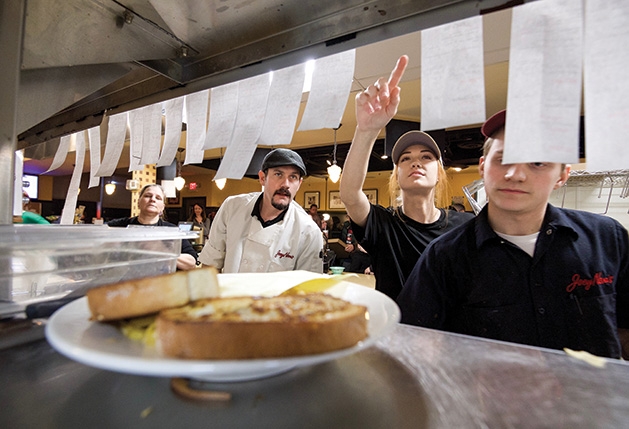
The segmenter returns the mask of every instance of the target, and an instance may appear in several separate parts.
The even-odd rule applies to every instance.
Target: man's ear
[[[265,181],[266,177],[265,173],[263,171],[259,171],[258,174],[260,184],[263,186],[265,185]]]
[[[484,171],[484,164],[485,160],[484,156],[481,156],[479,159],[479,173],[481,176],[482,178]]]
[[[570,175],[571,168],[572,167],[568,164],[567,163],[560,173],[560,176],[553,189],[558,189],[566,184],[567,180],[568,180]]]

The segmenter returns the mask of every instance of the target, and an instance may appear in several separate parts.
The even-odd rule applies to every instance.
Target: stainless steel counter
[[[169,379],[120,374],[96,369],[71,361],[54,351],[43,339],[0,351],[1,400],[0,427],[85,427],[98,428],[127,427],[189,427],[410,428],[607,427],[627,427],[629,420],[629,363],[607,359],[605,368],[598,368],[559,352],[488,341],[402,325],[398,325],[392,333],[380,340],[376,346],[353,355],[313,367],[301,368],[272,378],[240,383],[203,383],[202,388],[232,392],[232,399],[227,402],[195,402],[179,398],[170,390]]]

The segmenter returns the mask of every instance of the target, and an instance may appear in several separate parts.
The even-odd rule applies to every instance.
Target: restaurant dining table
[[[398,324],[371,347],[341,358],[310,366],[300,367],[281,374],[243,382],[192,382],[195,388],[230,393],[229,400],[197,401],[181,398],[171,390],[169,378],[128,374],[99,369],[70,360],[57,352],[36,331],[43,332],[44,321],[33,321],[30,337],[24,342],[6,346],[0,353],[1,399],[0,428],[191,428],[202,427],[235,428],[533,428],[619,428],[629,426],[629,363],[620,360],[602,359],[603,367],[598,367],[558,350],[550,350],[482,339]]]

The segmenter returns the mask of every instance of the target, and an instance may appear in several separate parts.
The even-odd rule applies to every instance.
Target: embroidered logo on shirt
[[[566,291],[570,292],[574,291],[577,287],[584,287],[587,292],[592,286],[597,285],[609,284],[613,283],[614,277],[612,275],[605,277],[602,276],[601,272],[599,272],[594,275],[594,278],[590,279],[582,279],[579,273],[572,275],[572,282],[566,287]]]
[[[290,259],[294,259],[294,255],[291,255],[290,252],[282,253],[282,252],[278,250],[274,257],[277,258],[279,257],[280,259],[285,257]]]

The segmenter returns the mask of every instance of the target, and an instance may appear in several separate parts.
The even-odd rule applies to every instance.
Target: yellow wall
[[[186,186],[180,193],[180,200],[178,204],[170,207],[180,207],[182,198],[206,196],[206,207],[219,206],[229,196],[244,193],[261,191],[261,186],[258,180],[247,178],[240,180],[227,180],[225,188],[220,191],[216,186],[208,174],[185,175],[187,184],[197,182],[197,189],[192,191]],[[321,211],[329,211],[328,205],[330,192],[339,190],[339,183],[334,184],[330,181],[320,177],[307,176],[294,199],[299,205],[305,206],[304,192],[319,192],[319,207]],[[365,181],[364,189],[376,189],[378,193],[378,203],[385,206],[389,205],[388,184],[389,171],[379,173],[369,173]]]
[[[258,180],[247,178],[240,180],[227,180],[225,188],[220,191],[212,180],[213,176],[205,174],[197,175],[185,175],[186,185],[180,192],[180,200],[178,204],[170,207],[182,206],[182,198],[206,196],[206,207],[219,207],[228,196],[245,193],[260,191],[261,187]],[[188,186],[190,182],[197,182],[197,190],[190,190]]]
[[[40,175],[38,183],[38,200],[47,201],[53,201],[53,185],[54,183],[53,176]]]
[[[182,198],[205,196],[207,200],[205,204],[209,207],[219,207],[228,196],[244,193],[261,191],[261,187],[258,180],[246,178],[239,180],[227,180],[224,190],[219,190],[211,179],[211,175],[202,174],[198,175],[186,175],[187,184],[195,181],[199,187],[194,191],[189,190],[187,186],[180,192],[180,202],[177,206],[181,206]],[[335,184],[325,178],[309,176],[304,180],[294,200],[301,206],[305,206],[304,192],[319,192],[319,211],[329,211],[329,192],[339,190],[339,183]],[[368,174],[362,189],[376,189],[378,193],[378,203],[386,207],[391,205],[388,190],[388,183],[390,172],[374,172]],[[465,198],[462,190],[463,186],[471,183],[480,177],[475,168],[469,172],[463,171],[458,173],[448,172],[452,195],[462,197],[467,210],[471,212],[471,207]]]
[[[131,205],[131,217],[140,215],[139,200],[139,195],[141,190],[147,185],[156,183],[156,165],[144,165],[142,170],[137,170],[132,172],[132,179],[139,181],[139,190],[132,192]]]
[[[480,178],[479,174],[476,168],[472,168],[470,172],[466,172],[466,170],[459,172],[448,172],[448,177],[453,197],[458,196],[462,196],[463,198],[466,211],[473,211],[469,203],[465,197],[463,192],[462,187],[471,183]]]
[[[179,203],[168,207],[182,207],[182,198],[206,196],[206,207],[219,207],[228,196],[244,193],[260,191],[261,187],[258,180],[247,178],[240,180],[227,180],[225,188],[220,191],[212,180],[212,176],[207,174],[185,175],[187,184],[179,195]],[[307,176],[294,199],[298,204],[305,206],[304,192],[319,192],[319,211],[344,211],[342,210],[329,210],[329,204],[330,191],[339,191],[339,183],[335,184],[321,177]],[[41,175],[39,183],[39,200],[50,201],[56,198],[65,198],[65,193],[69,184],[69,177],[57,177]],[[376,189],[378,193],[378,203],[386,207],[391,205],[388,190],[389,171],[368,173],[363,189]],[[462,190],[463,186],[471,183],[479,178],[477,169],[471,167],[469,173],[465,170],[457,173],[448,170],[448,175],[453,196],[461,196],[468,211],[471,211],[471,207],[465,198]],[[104,207],[134,207],[138,204],[130,204],[130,193],[124,189],[124,186],[118,186],[115,196],[104,195]],[[87,182],[82,184],[81,193],[98,192],[98,188],[87,189]],[[186,186],[191,182],[196,182],[198,186],[197,190],[192,191]],[[54,196],[53,191],[54,185],[59,187],[61,194]],[[98,200],[96,195],[94,201]],[[117,205],[116,201],[121,201]]]
[[[186,175],[187,184],[195,181],[199,187],[193,192],[186,186],[179,194],[179,202],[173,205],[169,203],[168,207],[182,207],[182,198],[206,196],[206,207],[219,207],[228,196],[244,193],[261,191],[261,187],[258,180],[247,178],[240,180],[227,180],[224,190],[219,190],[211,179],[211,175],[203,174],[197,175]],[[316,177],[307,177],[302,184],[295,198],[296,202],[306,208],[304,192],[319,192],[319,207],[320,211],[344,212],[342,209],[329,209],[329,202],[330,192],[339,190],[339,183],[335,184],[324,178]],[[368,173],[363,189],[376,189],[378,193],[378,203],[386,207],[391,205],[388,190],[388,180],[390,172],[378,172],[374,173]],[[472,210],[462,191],[463,186],[471,183],[479,178],[476,168],[469,172],[448,173],[452,194],[463,198],[466,210]],[[120,185],[113,196],[104,195],[106,207],[137,207],[137,202],[129,203],[130,193]],[[53,201],[53,176],[47,176],[41,175],[39,183],[39,201]],[[99,190],[87,189],[87,182],[82,188],[81,193],[96,192]],[[68,183],[58,183],[65,194]],[[56,182],[63,182],[62,178],[57,178]],[[61,198],[65,196],[58,195],[57,198]],[[119,205],[114,203],[120,201]]]

